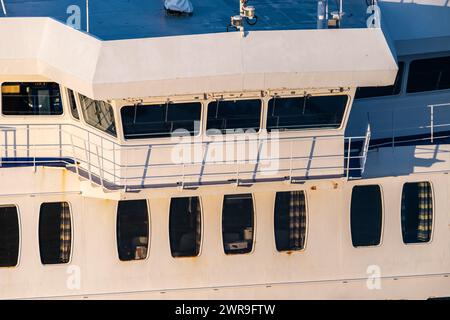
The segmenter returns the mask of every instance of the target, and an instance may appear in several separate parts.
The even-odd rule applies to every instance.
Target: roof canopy
[[[102,41],[49,18],[11,18],[0,21],[0,37],[5,45],[0,46],[0,79],[16,76],[39,75],[60,83],[95,99],[112,99],[222,92],[300,88],[325,88],[390,85],[394,82],[397,71],[397,65],[381,29],[353,29],[254,31],[243,37],[237,32],[111,41]]]

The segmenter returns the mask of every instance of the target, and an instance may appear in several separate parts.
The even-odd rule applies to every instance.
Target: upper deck
[[[225,32],[230,22],[230,17],[239,13],[239,0],[193,0],[194,12],[192,16],[168,16],[163,7],[164,0],[98,0],[89,2],[89,15],[90,33],[103,40],[111,40],[141,38],[187,35]],[[317,0],[250,0],[248,4],[255,7],[258,21],[254,26],[246,25],[246,30],[250,31],[265,30],[284,30],[317,29]],[[77,5],[81,10],[81,29],[86,31],[86,0],[5,0],[6,9],[8,17],[50,17],[65,23],[70,15],[66,11],[70,5]],[[365,1],[359,0],[346,0],[343,4],[344,18],[340,28],[365,28],[367,18]],[[329,1],[329,12],[338,10],[338,1]],[[0,18],[4,14],[0,11]]]

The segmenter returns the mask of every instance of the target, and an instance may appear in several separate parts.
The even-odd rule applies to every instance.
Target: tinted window
[[[286,98],[274,97],[269,101],[267,127],[267,131],[278,130],[308,129],[315,128],[339,128],[341,124],[342,120],[348,100],[348,96],[344,95],[338,96],[314,96]]]
[[[419,182],[417,183],[406,183],[403,187],[401,209],[402,234],[404,243],[418,243],[430,241],[432,232],[433,216],[433,200],[431,184],[427,182]]]
[[[71,89],[67,89],[68,99],[70,110],[73,117],[78,120],[80,119],[79,116],[74,92]]]
[[[355,186],[352,191],[351,206],[351,233],[353,246],[357,247],[362,246],[375,246],[380,244],[382,228],[382,206],[381,191],[379,185],[372,185],[368,186]]]
[[[138,260],[144,259],[147,257],[149,233],[149,220],[146,200],[130,200],[128,201],[119,201],[118,205],[117,222],[117,242],[119,259],[123,261]]]
[[[0,209],[0,267],[11,267],[16,266],[18,262],[19,250],[19,223],[17,209],[15,206],[2,206]]]
[[[198,197],[187,197],[185,198],[175,198],[171,200],[169,224],[169,229],[171,252],[173,257],[186,257],[199,255],[201,242],[201,209],[200,202]]]
[[[39,225],[39,241],[40,255],[42,264],[61,264],[69,262],[71,251],[71,237],[72,233],[70,208],[68,202],[57,202],[53,203],[43,203],[40,208]]]
[[[126,139],[136,139],[170,137],[175,130],[177,135],[196,135],[199,133],[201,113],[201,103],[168,103],[170,104],[150,105],[144,105],[126,106],[121,109],[121,113],[123,124],[124,134]]]
[[[410,63],[407,91],[409,93],[446,89],[450,89],[450,56],[448,57],[416,60]]]
[[[305,196],[303,191],[294,191],[290,192],[278,192],[276,196],[274,217],[275,227],[275,233],[276,247],[278,251],[285,251],[300,250],[304,248],[306,237],[306,219],[307,217]]]
[[[34,83],[22,83],[6,83],[2,84],[2,111],[4,115],[60,115],[63,113],[59,85],[55,83],[48,83],[44,82]]]
[[[108,133],[116,137],[116,129],[115,125],[114,114],[112,106],[106,102],[102,101],[94,100],[80,94],[79,96],[80,98],[81,107],[84,119],[88,124],[98,129]]]
[[[399,68],[395,81],[394,85],[389,86],[371,87],[361,87],[356,89],[355,99],[386,96],[397,95],[401,92],[404,69],[404,62],[399,62],[398,66]]]
[[[232,132],[237,131],[237,132],[251,130],[258,131],[260,127],[261,109],[261,100],[246,100],[226,101],[219,100],[209,103],[208,107],[207,128],[209,134]]]
[[[252,195],[250,194],[243,194],[239,195],[226,195],[223,202],[222,223],[222,231],[224,250],[226,254],[239,254],[252,252],[254,228],[254,215]]]

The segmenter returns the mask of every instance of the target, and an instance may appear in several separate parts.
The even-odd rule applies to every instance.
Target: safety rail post
[[[115,143],[113,143],[113,150],[112,148],[113,154],[113,177],[114,185],[118,184],[117,183],[116,180],[117,175],[116,162],[116,156]],[[120,184],[120,181],[119,182]]]
[[[185,171],[186,165],[184,161],[183,160],[182,169],[182,177],[181,186],[180,184],[181,189],[184,189],[185,181],[184,182],[185,178]]]
[[[434,141],[434,105],[429,105],[430,109],[430,133],[431,143],[435,142]]]
[[[363,152],[362,165],[361,163],[361,159],[360,161],[360,165],[361,175],[364,173],[369,149],[370,146],[371,132],[370,122],[367,127],[365,139],[364,143]]]
[[[103,189],[104,187],[104,179],[103,170],[100,157],[99,147],[97,144],[96,149],[97,157],[99,169],[99,173],[100,183],[102,187]]]
[[[89,152],[87,148],[87,142],[85,141],[83,141],[85,151],[85,155],[88,168],[88,173],[89,179],[92,183],[91,165],[90,160],[90,156]]]
[[[78,160],[77,160],[75,148],[73,138],[73,134],[70,134],[70,138],[72,149],[72,159],[74,162],[76,172],[78,176],[80,176],[79,169]]]
[[[293,142],[291,139],[290,144],[290,160],[289,177],[289,181],[292,182],[293,165]]]
[[[128,162],[129,158],[129,154],[127,151],[126,156],[126,158],[127,162],[126,160],[125,171],[125,179],[124,188],[124,192],[127,192],[128,186],[128,172],[129,164]]]
[[[348,140],[349,142],[348,143],[347,160],[347,179],[349,179],[350,175],[350,163],[351,149],[351,145],[352,137],[349,137]]]

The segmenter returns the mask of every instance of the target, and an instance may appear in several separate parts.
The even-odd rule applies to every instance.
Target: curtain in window
[[[194,197],[190,199],[196,203],[196,213],[195,211],[196,217],[196,253],[199,254],[201,243],[201,236],[202,232],[201,227],[202,229],[201,222],[201,208],[199,198],[195,197]]]
[[[201,245],[201,230],[201,209],[200,202],[198,197],[190,197],[189,200],[188,214],[194,214],[195,216],[195,236],[196,254],[200,253],[199,252],[199,249]]]
[[[71,246],[71,224],[70,209],[68,203],[61,203],[60,224],[60,261],[64,263],[69,261]]]
[[[289,213],[290,225],[289,229],[290,233],[290,246],[293,250],[298,249],[302,249],[304,245],[306,229],[306,207],[304,193],[301,191],[294,191],[290,193],[290,200]]]
[[[432,218],[433,211],[432,196],[432,192],[431,185],[427,182],[420,182],[418,185],[419,209],[419,214],[417,236],[418,240],[425,241],[429,241],[430,239],[432,228],[432,222],[433,216]]]

